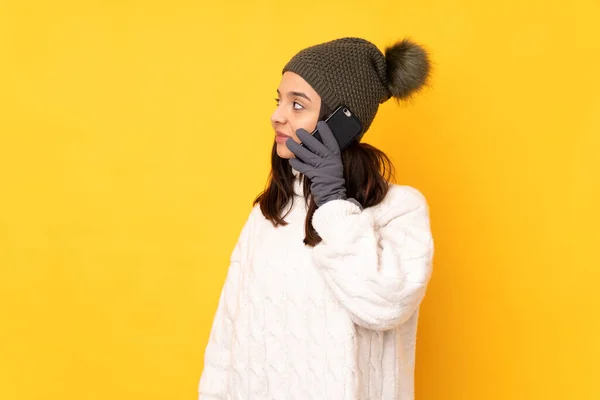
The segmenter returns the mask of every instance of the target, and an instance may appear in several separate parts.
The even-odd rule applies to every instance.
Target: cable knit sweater
[[[313,225],[323,240],[315,247],[303,245],[306,205],[302,196],[301,174],[293,169],[295,197],[289,204],[288,225],[275,228],[262,214],[258,205],[252,209],[234,249],[205,352],[205,363],[199,386],[199,399],[261,400],[310,399],[337,400],[412,400],[414,396],[414,370],[416,337],[419,308],[432,272],[433,240],[431,235],[427,202],[419,191],[409,186],[390,185],[390,190],[382,203],[362,210],[349,200],[332,200],[318,208],[313,216]]]

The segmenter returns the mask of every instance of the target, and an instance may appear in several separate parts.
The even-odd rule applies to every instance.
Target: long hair
[[[390,179],[394,176],[394,167],[388,156],[382,151],[368,144],[359,142],[355,140],[341,152],[343,167],[343,175],[345,180],[347,197],[356,199],[365,208],[376,205],[383,201],[388,191]],[[262,214],[276,227],[280,225],[284,226],[289,223],[284,220],[288,213],[281,215],[288,203],[294,200],[294,182],[295,178],[288,160],[277,156],[277,143],[274,142],[271,153],[271,168],[266,189],[254,199],[253,205],[259,203]],[[310,190],[311,182],[307,176],[299,174],[298,178],[302,180],[304,198],[308,207],[305,223],[305,233],[304,244],[315,247],[322,239],[312,225],[312,217],[317,208]],[[326,106],[322,104],[319,120],[331,112]]]

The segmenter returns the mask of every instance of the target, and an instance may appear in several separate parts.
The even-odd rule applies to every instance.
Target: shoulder
[[[259,206],[261,205],[257,204],[252,206],[250,210],[246,212],[244,221],[241,226],[241,235],[247,237],[251,235],[251,233],[255,228],[257,221],[262,214]]]
[[[260,206],[260,203],[256,203],[258,204],[253,205],[248,215],[247,221],[246,223],[254,228],[258,223],[259,225],[260,221],[265,220],[264,214],[263,216]]]
[[[428,209],[428,202],[424,194],[418,189],[412,186],[404,185],[399,185],[394,183],[390,183],[388,191],[384,200],[382,203],[387,207],[409,209],[423,208]]]
[[[383,201],[372,208],[371,212],[375,218],[385,224],[388,220],[409,214],[412,215],[418,214],[428,218],[429,212],[429,204],[424,194],[418,189],[412,186],[390,183],[388,191]]]
[[[262,213],[260,207],[260,203],[256,203],[258,204],[253,205],[249,213],[249,219],[253,218],[257,218],[258,216],[262,216]]]

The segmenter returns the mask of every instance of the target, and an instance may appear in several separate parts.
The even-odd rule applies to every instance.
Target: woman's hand
[[[304,147],[297,143],[290,137],[286,142],[287,148],[297,156],[289,160],[290,165],[295,169],[308,177],[311,181],[311,192],[318,207],[331,200],[340,199],[347,199],[345,181],[343,174],[343,166],[339,146],[331,130],[325,122],[319,120],[317,128],[324,143],[322,143],[304,129],[297,129],[296,134],[304,145]]]

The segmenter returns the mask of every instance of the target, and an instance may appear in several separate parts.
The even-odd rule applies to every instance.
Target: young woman
[[[249,399],[406,400],[414,398],[414,369],[416,336],[419,308],[432,272],[433,245],[426,199],[416,188],[390,183],[392,164],[382,151],[360,141],[375,117],[379,104],[391,98],[405,99],[425,85],[430,69],[427,53],[414,42],[403,40],[387,48],[384,54],[368,41],[357,38],[342,38],[306,48],[298,53],[285,65],[278,90],[277,106],[271,118],[275,136],[271,158],[272,168],[267,189],[257,197],[231,256],[231,261],[205,352],[205,363],[199,386],[199,399]],[[360,121],[363,129],[356,139],[342,151],[324,119],[340,105],[346,106]],[[322,142],[309,134],[316,128],[320,131]]]

